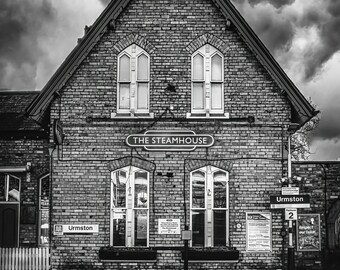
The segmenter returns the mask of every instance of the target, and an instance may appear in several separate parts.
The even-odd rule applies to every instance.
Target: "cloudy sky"
[[[313,102],[322,113],[320,123],[311,138],[311,153],[310,160],[337,160],[340,156],[340,22],[340,0],[231,0],[266,45],[279,63],[303,94]],[[75,46],[78,38],[83,36],[84,25],[91,25],[105,7],[109,0],[0,0],[0,88],[21,90],[36,89],[40,90],[69,53]]]

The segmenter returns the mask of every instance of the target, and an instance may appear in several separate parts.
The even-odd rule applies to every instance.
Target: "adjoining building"
[[[287,225],[285,209],[272,205],[271,197],[282,196],[282,179],[287,179],[288,156],[287,149],[289,136],[317,113],[284,72],[230,1],[191,0],[185,1],[117,0],[110,3],[37,96],[30,94],[26,109],[21,104],[11,119],[21,119],[20,125],[12,127],[2,124],[0,165],[1,197],[1,218],[7,222],[0,230],[2,247],[49,246],[52,270],[76,267],[99,269],[287,269]],[[294,163],[291,180],[292,186],[300,185],[298,191],[290,189],[288,197],[297,203],[296,195],[308,199],[308,206],[290,214],[306,218],[300,221],[299,236],[295,255],[296,265],[319,269],[332,262],[329,256],[340,244],[333,236],[339,236],[338,163],[326,164]],[[21,96],[1,94],[9,107],[1,111],[2,116],[8,114]],[[303,237],[319,229],[322,236]],[[315,247],[306,246],[308,239],[316,239]],[[317,226],[308,230],[310,217]],[[15,225],[16,230],[9,230],[9,223]],[[293,183],[301,175],[305,180]]]

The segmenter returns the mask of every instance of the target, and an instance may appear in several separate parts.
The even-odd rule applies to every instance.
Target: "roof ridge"
[[[115,1],[111,1],[87,32],[80,42],[71,52],[47,83],[41,92],[32,102],[25,111],[36,121],[40,121],[43,113],[53,99],[55,94],[59,91],[73,74],[78,66],[88,54],[95,45],[99,39],[106,31],[107,27],[112,21],[116,19],[128,4],[131,0],[119,0]],[[253,52],[257,58],[274,80],[286,93],[290,102],[292,103],[293,110],[297,113],[298,121],[301,126],[312,118],[317,112],[290,79],[271,54],[263,43],[230,1],[231,0],[212,0],[213,2],[221,12],[235,27],[248,46]]]

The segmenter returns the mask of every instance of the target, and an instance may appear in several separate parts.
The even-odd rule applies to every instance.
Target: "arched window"
[[[149,83],[150,79],[149,68],[149,55],[141,48],[137,45],[133,44],[120,53],[118,57],[118,82],[117,105],[117,113],[128,114],[149,113]]]
[[[203,246],[207,247],[218,246],[227,246],[228,242],[229,204],[228,172],[225,171],[212,166],[206,166],[194,171],[190,175],[190,213],[190,224],[192,232],[192,246]]]
[[[224,114],[224,93],[223,89],[224,73],[224,59],[222,53],[212,46],[207,44],[198,50],[192,55],[192,87],[191,110],[191,114],[202,114],[206,115],[215,114]]]
[[[149,172],[132,166],[130,166],[111,172],[111,213],[110,244],[114,246],[124,246],[128,247],[139,246],[148,246],[149,238]]]

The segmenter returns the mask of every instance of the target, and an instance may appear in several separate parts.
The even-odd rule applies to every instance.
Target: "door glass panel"
[[[203,83],[193,83],[193,109],[204,109],[204,92]]]
[[[147,246],[147,210],[136,210],[135,213],[135,246]]]
[[[221,171],[219,171],[214,173],[213,185],[214,191],[214,208],[226,208],[227,206],[227,190],[226,173]]]
[[[220,110],[222,109],[223,96],[222,93],[222,84],[218,83],[212,83],[211,86],[211,109]]]
[[[140,171],[135,173],[135,195],[134,206],[137,208],[147,208],[148,204],[148,188],[147,173],[142,171]]]
[[[197,54],[197,55],[193,57],[193,80],[197,80],[202,81],[204,80],[204,57],[199,54]]]
[[[124,55],[120,57],[119,62],[119,81],[122,82],[130,82],[130,58],[126,55]]]
[[[214,222],[213,220],[214,228],[214,246],[226,246],[226,211],[216,210],[214,212]]]
[[[127,173],[124,171],[118,171],[115,175],[116,179],[116,183],[115,183],[114,187],[116,190],[117,191],[113,194],[116,194],[116,202],[114,205],[117,207],[121,207],[125,208],[126,206],[126,189],[127,177]]]
[[[192,246],[204,246],[204,231],[205,215],[203,210],[201,211],[192,211]]]
[[[129,109],[130,107],[130,84],[126,84],[120,83],[119,86],[119,108],[122,109]]]
[[[137,94],[137,109],[148,109],[148,83],[138,83]]]
[[[197,171],[192,174],[192,208],[205,208],[205,173],[201,171]]]
[[[137,73],[137,80],[144,80],[144,81],[148,80],[148,57],[145,55],[143,54],[139,56],[137,62],[138,60]]]
[[[113,245],[116,246],[125,246],[126,228],[126,211],[123,209],[119,209],[115,210],[112,211],[114,211],[113,216]]]
[[[212,69],[211,72],[211,80],[214,81],[222,81],[222,57],[216,54],[216,55],[213,56],[211,60]]]

